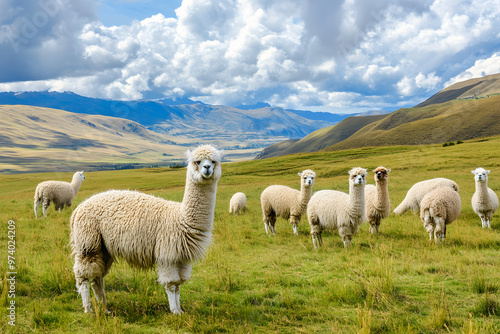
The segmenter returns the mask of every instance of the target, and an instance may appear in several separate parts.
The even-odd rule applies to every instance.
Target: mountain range
[[[183,161],[186,148],[209,142],[226,150],[226,160],[231,161],[252,159],[265,147],[278,141],[302,137],[316,130],[336,123],[349,115],[286,110],[261,103],[241,109],[233,107],[207,104],[187,99],[174,99],[127,101],[117,101],[89,98],[69,92],[6,92],[0,94],[0,170],[11,172],[21,169],[40,171],[30,161],[35,160],[38,153],[44,165],[63,161],[67,166],[67,160],[64,156],[74,156],[76,151],[82,162],[96,166],[108,165],[114,161],[121,164],[150,163],[178,163]]]
[[[314,152],[319,150],[330,151],[373,146],[434,144],[498,135],[500,134],[500,73],[453,84],[432,96],[427,100],[412,108],[403,108],[386,115],[355,116],[349,117],[335,125],[315,131],[299,140],[288,140],[271,145],[263,150],[256,158],[260,159],[304,152]]]

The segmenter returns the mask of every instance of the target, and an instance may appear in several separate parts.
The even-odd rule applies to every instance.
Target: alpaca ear
[[[300,171],[298,174],[299,177],[302,177],[302,173]]]
[[[390,173],[391,171],[391,169],[387,169],[387,173]]]
[[[487,175],[488,174],[490,173],[490,170],[487,170],[485,171]]]
[[[474,169],[473,171],[470,172],[475,175],[476,174]]]

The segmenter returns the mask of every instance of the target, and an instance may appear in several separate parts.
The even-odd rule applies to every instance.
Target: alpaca
[[[388,186],[388,174],[391,170],[384,167],[379,167],[372,171],[375,173],[374,177],[376,185],[365,185],[365,207],[366,217],[370,225],[370,233],[378,233],[381,220],[390,214],[390,204]]]
[[[308,203],[311,197],[313,184],[314,184],[315,172],[311,170],[305,170],[298,174],[301,179],[301,190],[299,191],[283,185],[273,185],[266,188],[261,195],[261,204],[266,234],[269,235],[269,229],[275,236],[275,224],[277,216],[285,219],[289,219],[292,226],[294,235],[298,235],[297,227],[302,215],[306,211]]]
[[[444,186],[445,187],[439,187],[426,194],[421,202],[420,211],[420,217],[429,235],[431,242],[434,234],[435,243],[443,240],[446,236],[447,226],[457,219],[461,210],[461,200],[459,194],[452,188]]]
[[[112,190],[92,196],[77,207],[71,217],[70,230],[70,242],[75,263],[73,267],[78,291],[81,295],[85,312],[90,312],[90,282],[97,300],[106,305],[106,298],[104,288],[104,277],[109,271],[113,262],[121,257],[133,267],[147,269],[156,265],[160,284],[164,285],[172,314],[179,314],[183,312],[180,305],[180,286],[191,278],[191,262],[202,259],[210,243],[214,217],[217,183],[221,175],[221,164],[222,152],[210,145],[202,145],[191,151],[187,151],[187,167],[185,191],[182,202],[174,202],[135,191],[119,190]]]
[[[418,212],[420,209],[420,203],[423,197],[429,192],[438,187],[443,186],[447,186],[452,188],[458,192],[459,188],[457,184],[453,181],[445,178],[435,178],[416,183],[409,189],[405,198],[400,204],[393,212],[398,215],[401,215],[411,208],[414,212]]]
[[[349,170],[349,194],[340,191],[330,190],[322,190],[317,192],[312,196],[307,209],[307,215],[311,229],[312,240],[315,249],[322,245],[323,243],[321,234],[323,230],[333,230],[338,229],[339,235],[343,238],[344,247],[348,248],[351,244],[353,235],[357,232],[358,228],[365,219],[365,195],[364,190],[367,172],[364,168],[357,167]]]
[[[486,227],[491,228],[491,220],[494,213],[499,207],[499,202],[498,197],[494,191],[488,187],[488,175],[490,171],[480,167],[475,170],[471,171],[475,176],[475,188],[476,190],[471,200],[473,209],[476,214],[478,214],[481,220],[483,229]]]
[[[230,201],[230,203],[229,212],[235,214],[244,211],[246,207],[246,196],[245,194],[241,192],[236,192],[232,197]]]
[[[82,182],[85,178],[83,170],[78,172],[74,173],[71,183],[60,181],[45,181],[38,184],[35,191],[34,202],[34,207],[35,217],[38,218],[37,210],[40,203],[43,202],[42,207],[43,215],[47,218],[47,210],[51,202],[54,202],[55,208],[60,212],[65,206],[70,207],[74,198],[79,190]]]

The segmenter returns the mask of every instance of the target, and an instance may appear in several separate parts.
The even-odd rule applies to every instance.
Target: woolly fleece
[[[461,200],[459,194],[452,188],[446,186],[437,188],[426,194],[421,202],[420,213],[420,217],[429,235],[431,241],[434,234],[435,241],[436,243],[446,237],[446,232],[447,226],[457,219],[461,211]]]
[[[322,239],[321,234],[323,230],[327,230],[332,231],[337,229],[344,243],[344,247],[350,246],[353,235],[357,232],[359,227],[365,219],[365,199],[364,190],[367,172],[365,168],[356,167],[349,171],[349,194],[340,191],[330,190],[322,190],[315,193],[309,202],[307,210],[307,216],[309,221],[314,247],[318,249],[317,240],[322,246]]]
[[[74,269],[77,284],[86,312],[90,311],[89,281],[91,282],[97,299],[106,304],[104,289],[104,277],[108,272],[114,260],[123,257],[132,267],[148,269],[156,265],[160,283],[164,284],[169,300],[172,313],[182,313],[179,302],[180,286],[190,278],[191,262],[201,259],[210,243],[213,224],[217,184],[221,174],[220,162],[223,153],[209,145],[203,145],[188,154],[185,192],[182,203],[167,200],[135,191],[121,190],[112,190],[92,196],[77,207],[71,217],[70,241],[75,262]]]
[[[273,185],[266,188],[261,195],[261,205],[266,232],[269,235],[269,227],[274,235],[275,233],[274,225],[275,227],[276,217],[281,217],[286,220],[290,219],[294,232],[297,236],[297,226],[300,221],[301,217],[306,211],[308,203],[311,197],[314,180],[316,173],[309,169],[297,174],[301,177],[301,191],[282,185]]]
[[[415,212],[418,212],[420,209],[420,203],[423,197],[429,192],[438,187],[445,186],[452,188],[458,192],[459,188],[457,184],[453,181],[445,178],[435,178],[416,183],[409,189],[405,198],[400,204],[393,212],[398,215],[402,215],[402,214],[411,209]]]
[[[497,210],[499,206],[499,202],[498,197],[492,189],[488,187],[488,175],[490,171],[480,167],[471,172],[475,175],[475,188],[476,190],[471,200],[472,206],[475,213],[478,214],[482,222],[482,227],[486,227],[491,228],[491,220],[494,214]]]
[[[390,203],[388,187],[388,175],[391,170],[381,166],[372,171],[376,174],[374,174],[375,185],[365,185],[365,209],[366,217],[370,225],[370,233],[378,233],[380,224],[382,219],[387,217],[390,213]]]
[[[232,197],[230,201],[229,210],[229,212],[234,214],[242,212],[246,207],[246,203],[247,199],[245,194],[241,192],[236,192]]]
[[[34,197],[34,207],[35,217],[38,218],[37,210],[40,203],[42,203],[42,210],[45,217],[47,216],[47,209],[50,205],[51,202],[53,202],[57,210],[61,211],[65,206],[69,207],[72,205],[72,201],[80,189],[82,181],[85,180],[84,171],[79,171],[74,173],[71,183],[60,181],[44,181],[37,185]]]

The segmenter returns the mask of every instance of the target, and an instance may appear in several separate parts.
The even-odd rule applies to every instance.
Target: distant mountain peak
[[[272,107],[271,105],[265,102],[258,102],[252,105],[243,104],[235,107],[235,108],[243,110],[248,110],[259,109],[268,107]]]

